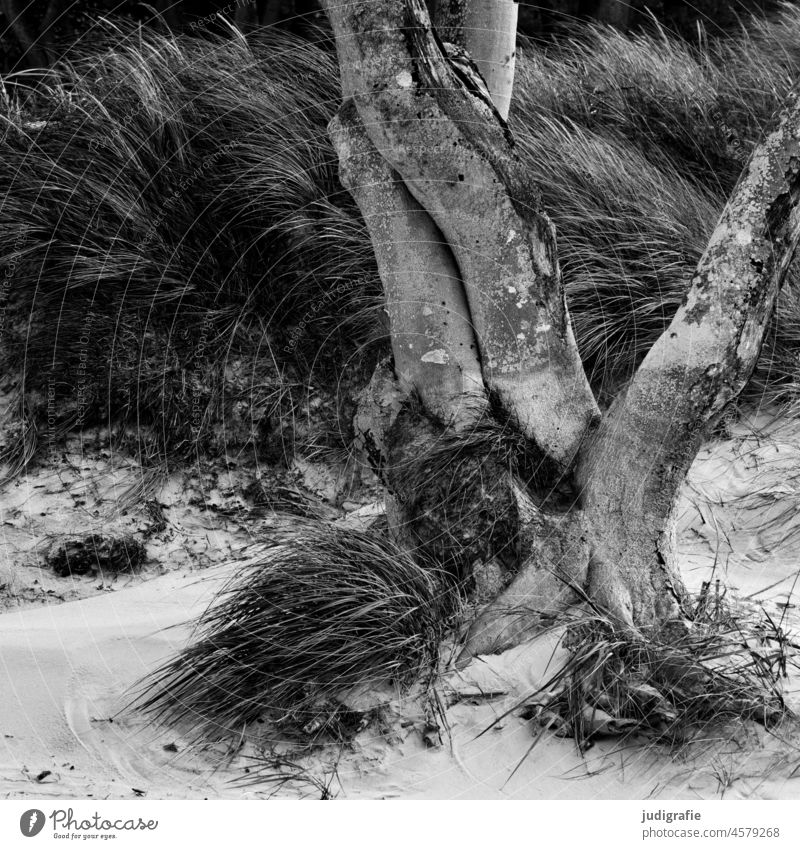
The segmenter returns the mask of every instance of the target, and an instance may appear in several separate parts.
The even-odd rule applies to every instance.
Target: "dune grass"
[[[263,714],[287,734],[305,733],[307,739],[320,737],[341,725],[345,705],[333,698],[367,683],[405,682],[436,662],[438,643],[457,607],[457,596],[449,591],[445,574],[424,565],[379,533],[347,529],[315,519],[292,518],[291,523],[277,524],[198,621],[190,644],[172,661],[160,668],[141,684],[141,696],[135,704],[160,721],[187,726],[198,739],[236,735]]]
[[[0,146],[4,166],[0,182],[0,253],[10,277],[2,352],[3,373],[12,377],[40,443],[55,442],[68,427],[99,422],[131,430],[145,459],[219,451],[227,442],[269,441],[300,403],[313,369],[322,381],[334,371],[327,366],[364,339],[363,305],[375,316],[376,280],[363,272],[368,244],[347,198],[340,190],[324,127],[339,99],[335,67],[330,54],[284,35],[267,38],[253,49],[241,38],[179,39],[107,26],[99,29],[92,50],[58,69],[57,81],[6,104]]]
[[[532,722],[536,730],[526,758],[547,733],[572,738],[581,753],[603,738],[618,738],[620,745],[635,742],[678,749],[731,733],[749,720],[773,731],[783,722],[797,719],[785,700],[782,687],[791,667],[796,668],[797,641],[782,619],[776,622],[761,605],[729,598],[717,582],[708,581],[687,603],[687,620],[647,632],[627,633],[620,630],[587,597],[585,612],[576,612],[567,623],[560,641],[567,658],[538,690],[501,714],[483,734],[513,712]]]
[[[278,455],[296,451],[293,426],[310,391],[323,394],[347,363],[352,371],[343,393],[360,383],[364,362],[386,349],[377,274],[363,221],[339,183],[326,125],[340,101],[334,60],[326,33],[311,42],[278,33],[178,38],[104,23],[37,91],[5,96],[0,127],[0,262],[4,267],[0,363],[7,387],[17,392],[12,421],[6,421],[2,452],[16,471],[74,427],[102,423],[118,429],[148,462],[257,444]],[[788,5],[781,14],[732,38],[692,46],[662,34],[629,36],[592,27],[547,48],[528,46],[521,50],[511,123],[523,158],[556,224],[571,313],[588,373],[603,399],[623,383],[670,319],[744,159],[779,105],[800,65],[800,11]],[[796,275],[790,275],[746,398],[792,407],[797,403],[800,305]]]

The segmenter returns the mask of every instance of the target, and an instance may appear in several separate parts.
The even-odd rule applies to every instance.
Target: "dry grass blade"
[[[254,786],[271,788],[267,798],[278,795],[282,790],[300,791],[300,799],[314,796],[320,800],[336,799],[336,795],[332,790],[333,783],[338,777],[335,767],[326,780],[312,773],[308,768],[297,762],[281,758],[250,757],[254,765],[246,768],[246,773],[232,782],[239,786]]]

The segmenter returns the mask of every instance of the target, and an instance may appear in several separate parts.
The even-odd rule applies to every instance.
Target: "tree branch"
[[[705,435],[746,383],[756,363],[766,326],[800,237],[800,94],[793,92],[777,129],[757,148],[729,200],[696,271],[684,303],[643,362],[625,393],[614,402],[593,439],[583,447],[575,470],[582,498],[565,517],[545,517],[552,525],[542,544],[535,521],[526,529],[529,556],[512,584],[491,603],[471,628],[462,657],[496,651],[516,643],[542,627],[541,611],[560,600],[550,577],[565,569],[569,585],[583,585],[588,597],[621,626],[634,629],[658,628],[668,621],[682,618],[685,594],[677,565],[673,509],[680,487]],[[589,560],[578,544],[585,538]],[[566,582],[561,600],[569,601]]]
[[[508,118],[513,87],[516,58],[516,43],[518,4],[512,0],[448,0],[437,4],[433,18],[435,29],[443,41],[452,43],[464,49],[475,63],[486,83],[493,102],[504,121]]]
[[[702,257],[682,306],[642,363],[625,393],[614,402],[593,440],[584,450],[578,472],[589,522],[600,530],[590,572],[590,591],[623,621],[641,622],[674,614],[681,596],[670,517],[679,488],[704,436],[745,385],[756,363],[770,315],[800,237],[800,90],[795,88],[775,130],[757,147],[731,196]],[[642,558],[656,559],[661,566],[643,592],[629,593],[643,567]]]

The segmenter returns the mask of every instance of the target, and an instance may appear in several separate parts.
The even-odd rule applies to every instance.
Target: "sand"
[[[193,622],[258,534],[258,522],[241,520],[237,485],[250,471],[240,468],[174,475],[142,494],[129,495],[142,474],[134,462],[89,445],[73,443],[64,462],[35,469],[0,492],[0,578],[3,600],[0,616],[0,798],[259,798],[275,794],[319,798],[324,790],[337,798],[628,799],[800,798],[800,734],[786,726],[770,734],[746,724],[689,750],[674,753],[604,738],[581,757],[571,741],[546,735],[528,756],[535,729],[515,713],[495,720],[537,688],[558,662],[557,636],[540,637],[500,655],[475,659],[464,671],[447,673],[436,687],[447,708],[447,728],[433,732],[418,702],[395,693],[364,693],[384,705],[385,727],[365,729],[346,750],[321,751],[305,759],[305,778],[282,786],[241,783],[258,775],[257,747],[248,742],[237,753],[188,745],[178,732],[154,727],[139,714],[123,710],[135,682],[186,642]],[[708,444],[699,455],[685,484],[678,512],[683,573],[691,587],[711,577],[740,594],[760,599],[772,616],[796,620],[800,486],[800,424],[761,416],[731,427],[729,434]],[[59,578],[41,567],[43,552],[63,535],[101,530],[136,533],[147,542],[148,565],[137,575]],[[349,503],[342,519],[355,524],[380,508],[374,504]],[[296,471],[301,484],[325,490],[324,471],[305,467]],[[800,680],[787,680],[788,701],[800,708]]]

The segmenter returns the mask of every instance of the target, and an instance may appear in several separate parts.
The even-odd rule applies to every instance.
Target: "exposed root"
[[[233,577],[202,616],[189,646],[143,681],[133,705],[168,724],[188,723],[197,739],[221,738],[242,733],[246,725],[264,715],[286,734],[298,733],[307,740],[326,736],[340,736],[358,718],[342,708],[341,695],[369,681],[404,683],[435,663],[440,636],[458,600],[440,571],[422,566],[384,536],[292,516],[291,527],[276,526],[255,557]]]

